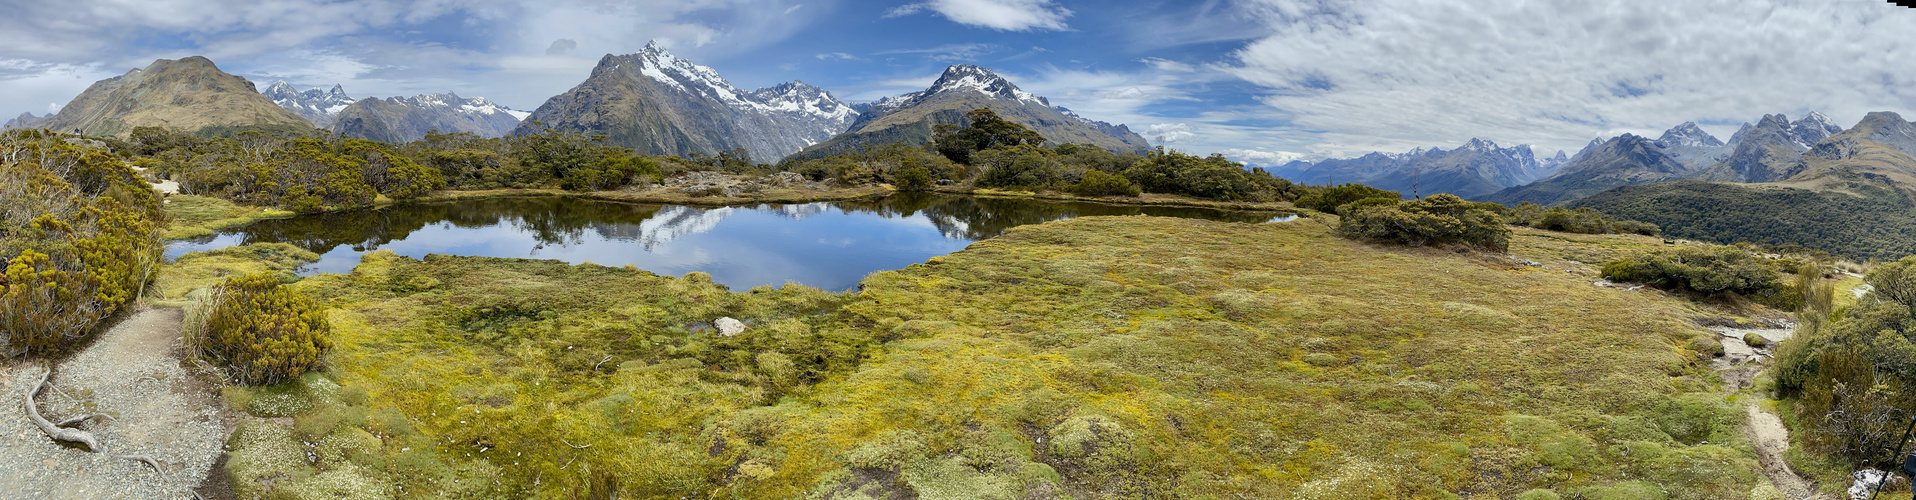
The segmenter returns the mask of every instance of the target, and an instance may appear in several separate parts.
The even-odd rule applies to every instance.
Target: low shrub
[[[1126,196],[1135,197],[1141,194],[1140,189],[1129,180],[1124,177],[1095,170],[1085,171],[1081,181],[1071,187],[1071,191],[1075,194],[1083,196]]]
[[[1361,184],[1347,183],[1342,185],[1319,188],[1314,192],[1296,199],[1294,203],[1296,207],[1307,208],[1328,213],[1335,213],[1338,207],[1359,200],[1375,198],[1401,199],[1402,195],[1398,192],[1385,190]]]
[[[1753,297],[1776,294],[1784,288],[1778,264],[1749,253],[1741,248],[1726,246],[1684,248],[1672,251],[1647,253],[1606,263],[1603,268],[1603,276],[1614,281],[1645,283],[1663,290],[1692,291],[1709,295],[1732,293]]]
[[[269,274],[252,274],[230,278],[219,286],[221,299],[205,318],[203,351],[227,367],[234,378],[248,384],[269,384],[299,376],[317,365],[321,356],[333,347],[330,340],[331,328],[321,308],[310,298],[281,284],[276,276]]]
[[[924,167],[912,166],[895,173],[895,187],[900,191],[915,192],[928,191],[932,184],[932,173]]]
[[[1414,201],[1391,202],[1387,198],[1376,201],[1360,200],[1344,211],[1337,231],[1346,238],[1418,246],[1438,244],[1461,244],[1496,252],[1506,251],[1511,233],[1495,213],[1450,194],[1441,194]]]

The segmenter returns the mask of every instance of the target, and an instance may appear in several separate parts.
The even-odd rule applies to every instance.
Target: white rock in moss
[[[745,325],[738,320],[728,317],[722,317],[714,321],[714,325],[718,330],[720,335],[728,337],[737,335],[741,333],[745,330]]]

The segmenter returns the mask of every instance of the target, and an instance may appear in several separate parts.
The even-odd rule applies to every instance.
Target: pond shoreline
[[[200,196],[191,198],[216,200],[230,205],[238,213],[201,224],[173,226],[167,230],[165,240],[176,241],[199,237],[258,221],[366,209],[374,209],[411,204],[509,197],[560,197],[613,202],[671,204],[704,207],[733,207],[766,204],[791,204],[884,198],[900,192],[886,184],[810,192],[794,190],[781,190],[747,196],[692,196],[681,193],[666,193],[659,189],[636,192],[627,190],[599,191],[570,191],[546,188],[514,188],[483,190],[454,190],[436,191],[421,197],[402,200],[393,200],[382,196],[369,205],[331,208],[305,213],[235,204],[222,199]],[[1119,206],[1139,206],[1286,213],[1301,216],[1301,211],[1286,202],[1229,202],[1198,199],[1172,195],[1145,195],[1137,198],[1115,197],[1085,197],[1052,192],[1008,191],[979,188],[960,188],[940,186],[928,193],[951,196],[1077,202]]]

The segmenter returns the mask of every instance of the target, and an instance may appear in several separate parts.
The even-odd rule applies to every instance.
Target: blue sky
[[[1651,134],[1692,119],[1721,137],[1766,113],[1823,112],[1846,127],[1874,109],[1916,114],[1916,11],[1879,0],[1317,0],[1155,1],[994,0],[860,1],[808,0],[667,0],[640,2],[589,0],[66,0],[0,0],[0,114],[48,113],[96,81],[161,58],[201,55],[261,85],[282,78],[302,88],[340,84],[355,98],[454,91],[527,111],[581,81],[602,54],[631,53],[655,38],[677,55],[713,67],[737,86],[750,89],[796,79],[828,89],[844,100],[867,100],[922,89],[949,63],[979,64],[1088,117],[1128,125],[1154,142],[1201,154],[1216,152],[1254,163],[1460,145],[1472,138],[1574,151],[1595,136]]]

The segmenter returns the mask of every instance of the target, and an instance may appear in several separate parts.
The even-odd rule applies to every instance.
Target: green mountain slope
[[[1895,201],[1771,185],[1754,185],[1693,181],[1680,181],[1619,188],[1570,203],[1571,207],[1589,207],[1615,217],[1654,223],[1668,236],[1719,242],[1753,242],[1777,245],[1797,245],[1858,259],[1893,259],[1916,253],[1916,207]]]

